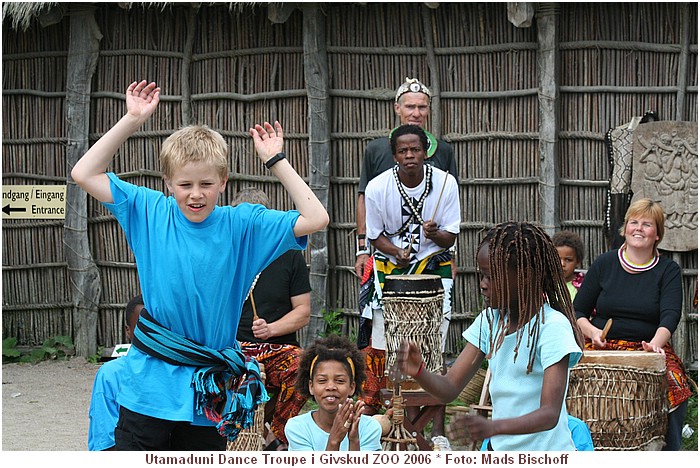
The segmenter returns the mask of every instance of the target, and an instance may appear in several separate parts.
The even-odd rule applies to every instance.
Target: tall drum
[[[578,364],[571,369],[566,403],[569,414],[583,420],[589,427],[596,450],[622,451],[641,450],[660,450],[665,444],[664,439],[666,430],[668,407],[665,358],[660,354],[641,351],[587,351]]]
[[[432,372],[440,372],[442,365],[441,341],[440,328],[442,322],[443,312],[444,291],[440,276],[434,275],[390,275],[385,277],[385,282],[382,294],[384,313],[386,345],[386,366],[387,372],[395,364],[398,349],[403,339],[415,342],[419,347],[424,360],[426,369]]]

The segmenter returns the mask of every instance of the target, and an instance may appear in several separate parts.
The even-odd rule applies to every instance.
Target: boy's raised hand
[[[126,94],[127,113],[132,116],[138,118],[140,122],[146,121],[155,110],[159,102],[160,92],[160,88],[156,86],[155,82],[148,83],[145,79],[140,82],[132,82],[127,89]]]
[[[269,122],[265,122],[262,126],[257,123],[254,128],[250,128],[249,132],[252,136],[257,153],[262,162],[264,163],[283,150],[283,132],[281,124],[276,120],[274,128]]]

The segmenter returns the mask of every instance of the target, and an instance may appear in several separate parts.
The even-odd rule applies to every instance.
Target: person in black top
[[[660,204],[648,198],[642,198],[632,202],[628,209],[619,233],[626,239],[621,247],[602,254],[591,265],[573,302],[577,317],[577,323],[587,339],[586,349],[595,349],[629,351],[644,351],[665,356],[667,371],[669,408],[665,450],[672,451],[680,450],[682,428],[692,390],[683,364],[671,344],[671,338],[679,323],[682,313],[682,272],[680,266],[670,258],[659,254],[657,248],[664,236],[666,214]],[[609,330],[605,335],[603,330],[608,320],[612,320]]]
[[[287,442],[284,429],[288,419],[297,415],[308,399],[295,390],[296,376],[302,352],[296,332],[308,324],[310,318],[311,290],[308,270],[303,254],[297,250],[289,250],[274,261],[258,275],[244,304],[237,335],[243,354],[249,357],[255,357],[264,367],[266,379],[265,384],[267,391],[276,394],[266,406],[266,420],[271,419],[270,430],[266,437],[266,450],[281,450],[286,448]],[[268,196],[258,189],[243,189],[235,195],[232,205],[244,203],[261,204],[269,208]]]

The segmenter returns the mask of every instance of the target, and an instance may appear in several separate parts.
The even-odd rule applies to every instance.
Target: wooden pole
[[[426,56],[430,77],[430,86],[432,94],[431,107],[431,121],[430,128],[433,134],[439,139],[442,134],[440,114],[441,109],[440,96],[440,82],[439,69],[434,48],[433,35],[433,13],[431,9],[424,4],[421,9],[422,14],[423,32],[425,40],[426,50]]]
[[[328,207],[328,196],[330,180],[330,127],[328,65],[326,42],[325,15],[316,4],[306,4],[302,8],[303,14],[304,72],[308,97],[309,169],[309,185],[323,205]],[[328,254],[328,233],[325,229],[309,236],[311,258],[310,273],[310,282],[312,289],[311,316],[306,335],[300,338],[303,347],[309,346],[325,329],[322,311],[327,308]]]
[[[198,12],[198,7],[190,7],[187,12],[186,27],[187,25],[186,37],[183,54],[183,59],[180,74],[180,83],[182,95],[182,109],[181,107],[183,125],[187,125],[191,124],[192,116],[192,100],[190,84],[190,74],[196,30],[196,19]]]
[[[98,306],[101,294],[100,273],[91,255],[88,241],[87,208],[87,194],[72,180],[70,173],[74,165],[88,149],[91,81],[96,68],[100,41],[102,36],[94,16],[95,7],[78,4],[73,4],[70,8],[70,29],[69,52],[67,62],[67,87],[66,114],[68,143],[66,152],[67,168],[67,178],[65,232],[66,254],[71,287],[76,352],[80,357],[94,355],[97,351]]]
[[[684,3],[679,6],[681,12],[680,17],[681,22],[680,27],[681,51],[679,55],[679,62],[677,78],[677,84],[676,111],[675,120],[680,121],[684,120],[686,101],[687,72],[689,49],[689,32],[690,30],[689,23],[691,19],[688,11],[689,9],[687,4]]]
[[[558,77],[559,57],[557,38],[558,34],[558,20],[559,12],[557,4],[551,3],[544,3],[539,5],[537,13],[537,28],[539,48],[537,55],[537,62],[539,82],[539,108],[540,120],[539,129],[540,133],[539,150],[541,183],[540,190],[542,204],[540,217],[542,226],[551,236],[560,225],[559,186],[558,133],[559,123],[558,113],[559,101]]]

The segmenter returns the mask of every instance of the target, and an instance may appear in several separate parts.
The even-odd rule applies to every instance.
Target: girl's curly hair
[[[364,355],[360,352],[355,343],[351,342],[348,338],[335,335],[330,335],[325,338],[316,340],[314,344],[304,350],[298,370],[297,381],[295,387],[296,391],[310,399],[309,384],[313,377],[311,373],[313,364],[314,372],[318,367],[318,363],[326,361],[336,361],[342,363],[350,376],[354,375],[355,389],[355,394],[361,395],[363,385],[366,379],[366,369]],[[353,371],[349,361],[351,361],[354,367]]]

